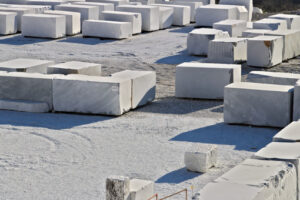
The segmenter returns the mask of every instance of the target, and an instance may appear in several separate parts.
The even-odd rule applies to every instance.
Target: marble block
[[[287,30],[287,22],[284,20],[274,19],[266,18],[264,19],[263,19],[253,22],[253,29],[260,29],[275,30],[283,31]]]
[[[269,84],[288,85],[296,85],[297,81],[300,80],[300,74],[287,73],[277,72],[259,71],[252,71],[248,74],[247,79],[248,82],[262,83]]]
[[[203,173],[207,172],[210,168],[216,166],[217,162],[217,147],[216,145],[204,144],[194,145],[192,149],[186,152],[185,153],[184,158],[184,162],[187,169],[187,170],[195,172]]]
[[[137,179],[131,179],[130,182],[130,200],[146,200],[150,198],[150,197],[154,195],[154,182],[152,181]]]
[[[247,54],[247,65],[251,66],[260,67],[272,67],[276,65],[281,63],[283,59],[283,38],[279,36],[259,36],[257,37],[248,39]]]
[[[220,4],[227,5],[238,5],[243,6],[247,9],[248,13],[248,21],[251,21],[252,20],[253,6],[253,0],[220,0]]]
[[[299,167],[300,156],[300,143],[296,143],[278,142],[274,142],[270,143],[265,147],[260,150],[256,153],[254,154],[254,158],[258,159],[267,160],[277,160],[290,162],[294,164],[296,168],[297,176],[297,194],[296,196],[298,200],[300,199],[299,190],[300,192],[300,176],[299,172],[300,166]]]
[[[54,39],[61,38],[66,36],[66,17],[61,15],[36,14],[27,14],[22,16],[22,35],[25,37],[30,37],[49,38]]]
[[[0,110],[9,110],[14,111],[25,112],[42,113],[49,112],[50,109],[48,104],[44,102],[31,101],[21,100],[8,100],[0,99]]]
[[[106,200],[129,200],[130,198],[130,180],[128,177],[118,176],[111,176],[106,179]]]
[[[300,121],[296,121],[291,123],[279,132],[273,137],[273,141],[276,142],[300,142]]]
[[[44,13],[45,10],[51,10],[51,6],[49,5],[27,5],[13,4],[9,4],[9,6],[7,7],[12,8],[25,8],[30,10],[30,14],[40,14]]]
[[[174,12],[173,8],[163,7],[159,7],[159,29],[165,29],[171,27],[173,23],[173,16]]]
[[[226,86],[224,92],[224,122],[231,124],[242,124],[260,126],[280,127],[284,127],[289,124],[292,120],[293,89],[293,86],[278,85],[270,84],[265,84],[245,82],[241,82],[237,83],[234,83]]]
[[[48,66],[48,74],[66,74],[64,75],[71,74],[78,74],[94,76],[101,76],[101,64],[84,62],[76,61],[71,61],[67,62]]]
[[[71,4],[63,4],[55,6],[55,10],[59,10],[75,12],[79,12],[81,15],[81,23],[86,20],[98,20],[99,18],[99,8],[96,6],[85,5]]]
[[[132,36],[132,24],[129,22],[106,21],[103,20],[87,20],[83,22],[82,35],[85,37],[97,37],[101,38],[120,39],[124,39],[128,38]]]
[[[271,31],[272,30],[262,29],[250,29],[243,31],[242,36],[242,37],[247,38],[251,38],[259,36],[262,36]]]
[[[57,10],[48,10],[44,12],[44,14],[59,15],[65,16],[66,18],[66,35],[70,36],[73,35],[79,34],[81,32],[81,28],[80,13],[74,12],[63,11]]]
[[[56,5],[61,5],[59,4],[67,3],[67,0],[26,0],[26,4],[33,5],[44,5],[51,6],[51,9],[54,9]]]
[[[269,18],[274,19],[286,20],[288,29],[297,30],[299,30],[300,28],[300,16],[298,15],[282,14],[278,14],[270,16],[269,17]]]
[[[157,6],[141,5],[135,5],[137,6],[131,5],[125,5],[121,6],[118,6],[115,10],[122,11],[138,13],[141,13],[142,19],[142,30],[145,31],[155,31],[159,29],[159,9]]]
[[[151,102],[155,99],[156,81],[156,73],[152,71],[139,71],[125,70],[111,75],[112,77],[117,78],[131,80],[132,85],[131,87],[132,91],[131,92],[132,96],[131,101],[131,108],[134,109],[137,107],[145,105],[150,102]]]
[[[293,104],[294,102],[293,111],[293,120],[296,121],[300,119],[300,81],[297,81],[295,86],[294,89],[294,100]]]
[[[12,12],[17,13],[16,21],[17,27],[17,31],[20,32],[21,32],[22,18],[23,15],[26,14],[33,14],[33,13],[30,9],[24,8],[16,8],[4,7],[0,7],[0,12]]]
[[[216,29],[228,32],[231,37],[238,37],[242,36],[242,32],[246,30],[247,28],[247,22],[242,20],[225,20],[213,24],[213,28]]]
[[[135,34],[141,33],[142,29],[142,21],[141,14],[139,13],[126,12],[116,11],[106,11],[102,12],[102,20],[115,21],[126,22],[130,22],[132,26],[132,33]]]
[[[114,5],[114,9],[115,9],[119,6],[123,5],[127,5],[128,3],[128,1],[122,0],[87,0],[87,2],[91,2],[104,3],[109,3]]]
[[[55,111],[64,112],[70,112],[92,114],[111,115],[115,116],[119,116],[131,109],[131,80],[122,79],[109,77],[78,75],[69,75],[65,76],[61,75],[54,78],[53,83],[53,102]]]
[[[0,63],[0,70],[2,71],[15,72],[19,72],[38,73],[47,74],[47,68],[50,64],[51,65],[55,63],[53,61],[45,60],[32,59],[28,59],[18,58],[20,59],[15,59],[7,61],[1,62]]]
[[[201,2],[193,2],[181,0],[175,0],[173,3],[173,4],[178,5],[189,6],[190,8],[190,20],[191,22],[195,22],[195,19],[196,11],[199,7],[203,6],[203,3]]]
[[[113,3],[109,3],[97,2],[76,2],[73,4],[86,5],[93,6],[97,6],[99,10],[99,19],[103,19],[102,16],[102,12],[105,11],[114,11],[115,8]]]
[[[210,41],[215,39],[224,38],[229,38],[229,34],[220,30],[206,28],[202,28],[200,29],[195,29],[188,34],[187,43],[187,49],[189,54],[192,55],[206,56],[208,53],[209,40]]]
[[[15,34],[17,31],[17,13],[13,12],[6,12],[0,11],[0,35],[4,35]]]
[[[208,54],[208,59],[210,62],[221,63],[239,63],[247,61],[247,39],[243,38],[220,38],[222,39],[217,39],[210,41],[209,45]]]
[[[208,63],[196,63],[190,62],[181,64],[176,67],[175,96],[182,98],[189,98],[212,99],[223,99],[224,95],[224,87],[229,84],[241,81],[241,65],[220,64]]]

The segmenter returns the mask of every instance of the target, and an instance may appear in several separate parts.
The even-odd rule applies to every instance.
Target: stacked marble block
[[[112,176],[107,178],[106,183],[106,200],[146,200],[150,198],[150,197],[154,195],[154,184],[152,181],[137,179],[130,179],[129,177],[117,176]]]

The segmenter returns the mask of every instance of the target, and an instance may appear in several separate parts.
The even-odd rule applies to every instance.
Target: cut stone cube
[[[180,5],[189,6],[191,10],[190,11],[190,20],[191,22],[195,22],[195,19],[196,11],[199,7],[203,6],[203,3],[201,2],[194,2],[179,0],[175,0],[173,3],[173,4],[178,5]]]
[[[252,71],[248,74],[247,81],[249,82],[262,83],[269,84],[288,85],[296,85],[297,81],[300,80],[300,74],[286,73],[276,72],[258,71]]]
[[[195,63],[191,62],[181,64],[176,67],[176,84],[175,82],[176,97],[187,98],[215,99],[223,99],[224,95],[224,87],[228,84],[241,81],[241,65],[220,64],[206,63]],[[206,89],[209,84],[210,89]]]
[[[247,22],[242,20],[226,20],[222,21],[219,22],[215,23],[214,22],[213,28],[216,29],[224,31],[227,31],[231,37],[237,37],[242,36],[242,32],[246,30],[247,28]]]
[[[260,29],[250,29],[243,31],[242,36],[242,37],[247,38],[251,38],[259,36],[262,36],[271,31],[272,30]]]
[[[287,30],[287,22],[284,20],[272,19],[266,18],[255,22],[253,22],[253,29],[259,29],[276,30],[280,30],[284,31]]]
[[[105,11],[114,11],[114,4],[110,3],[94,2],[76,2],[73,4],[86,5],[93,6],[97,6],[99,10],[99,18],[97,19],[103,19],[102,16],[102,12]]]
[[[257,37],[248,39],[247,58],[247,65],[251,66],[260,67],[271,67],[281,63],[283,59],[282,60],[283,50],[283,38],[278,36],[259,36]]]
[[[253,0],[220,0],[220,4],[225,5],[238,5],[243,6],[247,9],[248,13],[248,21],[251,21],[252,20],[253,6]]]
[[[118,22],[114,21],[94,20],[87,20],[83,22],[83,24],[82,33],[84,37],[98,37],[103,38],[120,39],[124,39],[128,38],[132,36],[132,24],[129,22]]]
[[[50,109],[48,104],[43,102],[30,101],[20,100],[6,100],[0,99],[0,110],[7,110],[23,112],[27,112],[42,113],[49,112]]]
[[[293,122],[291,123],[274,136],[273,139],[274,142],[300,142],[300,121],[296,121],[298,122]]]
[[[159,29],[159,9],[157,6],[139,5],[133,6],[135,5],[124,5],[122,6],[118,6],[117,9],[119,11],[124,11],[128,12],[141,13],[142,19],[142,30],[145,31],[155,31]]]
[[[294,100],[293,117],[294,121],[296,121],[300,119],[300,81],[297,81],[297,82],[294,88]]]
[[[141,33],[142,29],[142,21],[141,14],[139,13],[126,12],[116,11],[106,11],[102,12],[102,19],[105,20],[111,21],[130,22],[132,25],[132,33],[135,34]]]
[[[106,200],[126,200],[130,199],[130,180],[128,177],[116,176],[111,176],[106,179]]]
[[[297,30],[299,30],[300,28],[300,16],[298,15],[282,14],[278,14],[274,15],[268,17],[270,18],[275,19],[285,20],[287,21],[287,25],[288,29]]]
[[[47,74],[47,68],[49,65],[53,65],[55,63],[52,61],[46,60],[28,59],[24,59],[20,58],[22,59],[16,59],[3,62],[0,62],[0,70],[4,71],[13,72],[19,72],[38,73]]]
[[[77,113],[98,114],[119,116],[131,109],[131,80],[122,79],[109,77],[101,77],[81,75],[69,75],[65,76],[61,75],[54,78],[53,83],[53,102],[55,111],[64,112],[73,112]]]
[[[65,16],[66,18],[66,35],[75,35],[80,33],[81,32],[81,28],[80,13],[74,12],[63,11],[57,10],[48,10],[44,12],[45,14],[60,15]]]
[[[155,99],[156,79],[156,73],[151,71],[136,71],[126,70],[116,73],[112,74],[112,77],[116,78],[120,78],[127,79],[131,80],[132,84],[131,88],[132,90],[131,95],[132,93],[132,105],[132,109],[134,109],[139,106],[142,106],[154,100]]]
[[[229,34],[220,30],[204,28],[200,28],[202,29],[196,29],[192,31],[188,34],[187,43],[187,49],[189,54],[194,55],[205,56],[209,53],[208,52],[209,41],[216,39],[223,38],[229,38]]]
[[[77,61],[69,61],[71,62],[62,63],[54,65],[48,66],[48,74],[66,74],[64,75],[71,74],[78,74],[96,76],[100,76],[101,74],[101,64],[94,63],[90,63]]]
[[[151,181],[137,179],[133,179],[131,180],[130,181],[130,200],[146,200],[153,196],[154,192],[154,183]]]
[[[208,55],[208,59],[210,62],[221,63],[239,63],[247,61],[247,39],[241,38],[224,38],[220,39],[217,39],[210,41],[209,46]]]
[[[113,4],[115,9],[119,6],[128,4],[128,2],[124,0],[87,0],[87,2],[91,2],[104,3],[109,3]]]
[[[224,92],[224,122],[231,124],[243,124],[259,126],[284,127],[289,124],[292,120],[293,87],[293,86],[276,85],[270,84],[265,84],[245,82],[241,82],[239,83],[234,83],[226,86]]]
[[[173,8],[163,7],[159,7],[159,29],[165,29],[171,27],[171,26],[173,23],[173,15],[174,11]]]
[[[196,145],[190,150],[186,152],[185,151],[184,160],[186,168],[190,171],[196,172],[203,173],[207,172],[210,168],[216,166],[217,162],[217,146],[215,145],[206,144],[202,144],[200,145]]]
[[[13,34],[17,32],[17,13],[13,12],[1,12],[0,10],[0,35],[6,35]]]
[[[22,35],[25,37],[33,37],[48,38],[55,39],[65,37],[66,33],[66,17],[61,15],[36,14],[27,14],[22,16]]]
[[[17,19],[16,17],[17,23],[16,21],[17,25],[17,31],[20,32],[21,32],[22,18],[23,15],[26,14],[33,14],[33,13],[30,9],[26,8],[14,8],[4,7],[0,7],[0,12],[13,12],[17,13]]]

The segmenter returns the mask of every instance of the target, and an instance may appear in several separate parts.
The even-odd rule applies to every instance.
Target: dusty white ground
[[[157,97],[156,101],[149,105],[136,110],[117,118],[107,117],[70,114],[38,114],[0,111],[0,199],[16,199],[31,200],[35,199],[52,200],[56,199],[63,200],[67,199],[78,200],[105,200],[105,180],[108,175],[125,175],[156,181],[155,190],[161,197],[193,185],[196,191],[251,155],[271,141],[273,135],[279,131],[278,129],[262,128],[257,128],[246,126],[233,126],[224,124],[222,118],[222,101],[203,101],[178,99],[174,98],[174,81],[175,65],[184,61],[198,60],[202,58],[188,56],[185,51],[186,45],[186,34],[193,28],[185,27],[139,35],[127,40],[117,41],[75,37],[52,41],[14,36],[0,38],[0,60],[6,60],[19,57],[26,57],[55,60],[59,62],[73,60],[90,61],[104,64],[103,71],[107,74],[125,69],[155,70],[158,76]],[[219,165],[206,174],[200,174],[189,172],[184,169],[183,157],[185,150],[195,143],[204,143],[217,144],[219,149]],[[294,60],[280,67],[271,69],[281,71],[297,71],[296,65],[298,61]],[[247,74],[251,69],[245,67],[243,73]],[[181,195],[171,199],[176,200],[183,199]]]

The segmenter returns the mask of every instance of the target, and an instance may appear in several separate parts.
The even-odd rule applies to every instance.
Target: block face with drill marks
[[[253,83],[245,82],[238,83],[234,83],[226,86],[224,92],[224,122],[232,124],[243,124],[261,126],[279,127],[283,127],[287,125],[291,122],[292,118],[293,86],[289,86],[268,84]]]
[[[228,84],[241,81],[241,65],[220,64],[208,63],[195,63],[191,62],[181,64],[176,67],[176,84],[175,82],[176,97],[185,98],[215,99],[223,99],[224,93],[224,87]],[[209,89],[207,88],[209,85]]]
[[[252,71],[248,74],[247,79],[248,82],[262,83],[269,84],[288,85],[296,85],[297,81],[300,80],[300,74],[287,73],[277,72],[258,71],[257,71]]]
[[[66,17],[64,16],[58,15],[36,14],[27,14],[22,16],[22,35],[26,37],[33,37],[48,38],[55,39],[64,37],[66,34]]]
[[[17,32],[17,13],[11,12],[1,12],[0,10],[0,35],[6,35],[13,34]]]
[[[71,74],[78,74],[94,76],[100,76],[101,74],[101,64],[84,62],[76,61],[69,61],[71,62],[59,63],[61,64],[52,65],[48,66],[48,74],[66,74],[64,75]]]
[[[296,121],[291,123],[279,132],[273,137],[273,141],[276,142],[300,142],[300,121]]]
[[[247,22],[242,20],[225,20],[213,24],[213,28],[216,29],[228,32],[231,37],[237,37],[242,36],[242,32],[246,30],[247,28]]]
[[[253,29],[259,29],[276,30],[283,31],[287,30],[287,22],[284,20],[272,19],[264,18],[266,19],[262,19],[255,22],[253,22]]]
[[[128,177],[116,176],[111,176],[106,179],[106,200],[129,200],[130,198],[130,180]]]
[[[287,21],[287,25],[288,29],[295,30],[299,30],[300,28],[300,16],[298,15],[282,14],[278,14],[270,16],[269,17],[269,18],[274,19],[285,20]]]

